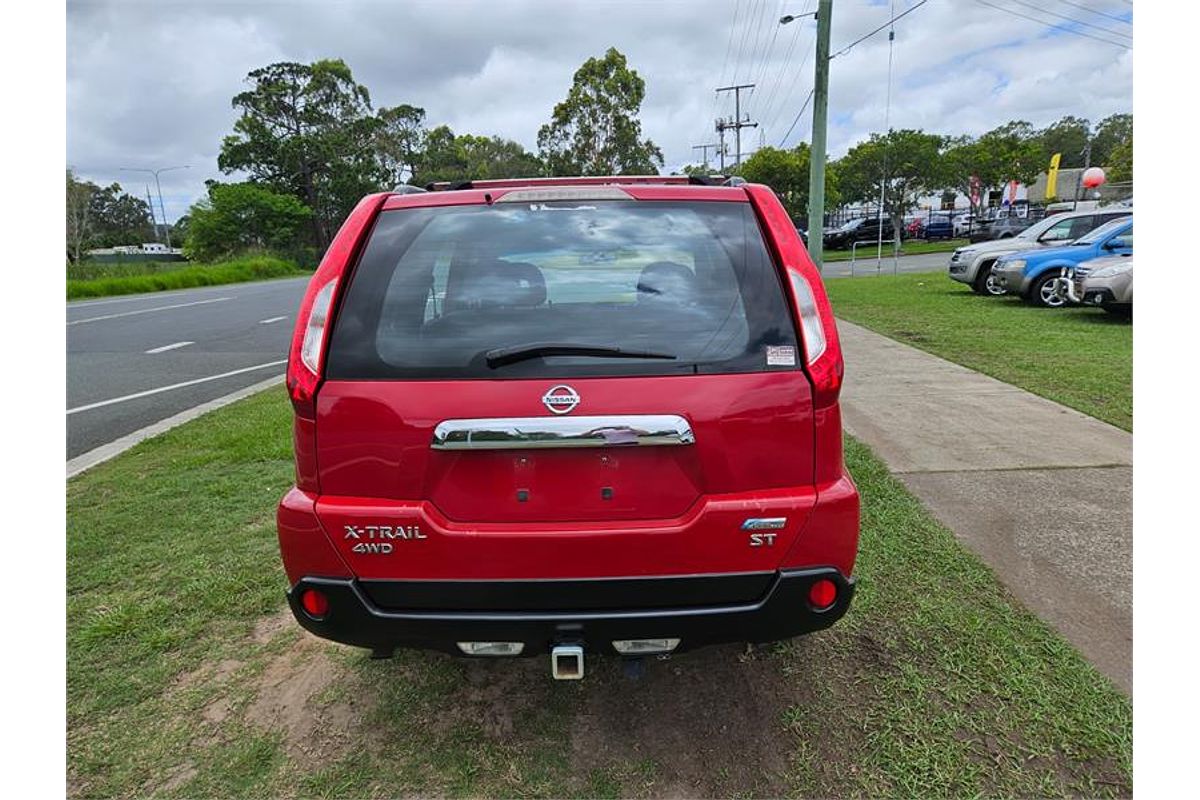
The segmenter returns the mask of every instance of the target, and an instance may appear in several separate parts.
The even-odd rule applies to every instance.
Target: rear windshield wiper
[[[627,349],[597,345],[584,345],[564,343],[530,343],[489,350],[484,354],[488,367],[495,368],[527,360],[549,356],[576,356],[606,358],[656,359],[674,360],[678,356],[668,353]]]

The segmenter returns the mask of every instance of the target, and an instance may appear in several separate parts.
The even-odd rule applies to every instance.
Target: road
[[[295,317],[308,278],[299,278],[73,302],[67,305],[67,459],[73,457],[190,408],[282,373]]]
[[[191,408],[282,373],[296,313],[308,278],[298,278],[74,302],[67,304],[67,459],[71,458]],[[943,268],[948,258],[946,253],[900,257],[897,270],[911,272]],[[850,276],[849,261],[827,264],[825,277]],[[855,263],[855,275],[875,274],[874,259]],[[890,258],[881,264],[884,274],[893,271]]]

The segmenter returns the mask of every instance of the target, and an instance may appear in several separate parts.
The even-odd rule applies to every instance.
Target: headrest
[[[688,305],[695,300],[695,289],[696,281],[694,273],[686,267],[675,262],[661,261],[652,263],[643,268],[637,283],[637,302],[662,301]]]
[[[476,308],[499,307],[531,307],[543,304],[547,296],[546,283],[542,271],[534,264],[522,262],[512,262],[496,259],[487,261],[464,264],[456,267],[457,275],[448,288],[445,308],[447,312]]]

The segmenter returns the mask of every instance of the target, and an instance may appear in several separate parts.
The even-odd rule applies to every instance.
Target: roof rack
[[[631,185],[692,185],[715,186],[737,186],[746,182],[740,177],[717,175],[659,175],[649,176],[640,175],[636,176],[589,176],[547,177],[431,182],[425,185],[427,191],[451,191],[469,189],[510,188],[529,188],[570,186]]]

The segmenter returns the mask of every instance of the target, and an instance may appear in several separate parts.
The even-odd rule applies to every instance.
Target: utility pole
[[[724,138],[727,125],[723,119],[717,119],[715,125],[715,129],[718,134],[719,140],[718,152],[720,161],[720,173],[725,175],[725,158],[727,151]]]
[[[754,88],[755,84],[744,84],[717,88],[715,92],[735,91],[735,114],[733,122],[718,123],[718,128],[722,125],[726,128],[733,128],[735,132],[735,149],[736,155],[735,168],[740,167],[741,159],[740,129],[744,127],[757,127],[759,123],[750,123],[748,114],[744,121],[740,113],[740,90]]]
[[[150,191],[148,185],[145,186],[148,207],[151,210],[153,230],[154,229],[155,238],[158,239],[159,235],[159,228],[158,221]]]
[[[709,165],[707,154],[708,149],[717,149],[719,144],[711,143],[694,146],[692,148],[693,150],[700,149],[702,150],[702,159],[703,167],[707,172]]]
[[[811,257],[819,271],[823,271],[823,231],[825,196],[826,141],[832,0],[819,0],[817,15],[818,24],[814,83],[812,140],[811,144],[808,249]]]
[[[121,168],[121,171],[145,172],[154,175],[158,192],[159,205],[162,216],[167,248],[171,249],[170,234],[170,228],[164,206],[159,178],[160,173],[173,170],[184,169],[189,169],[190,165],[183,165],[157,169],[137,168]],[[151,202],[151,207],[153,210],[153,205]]]

